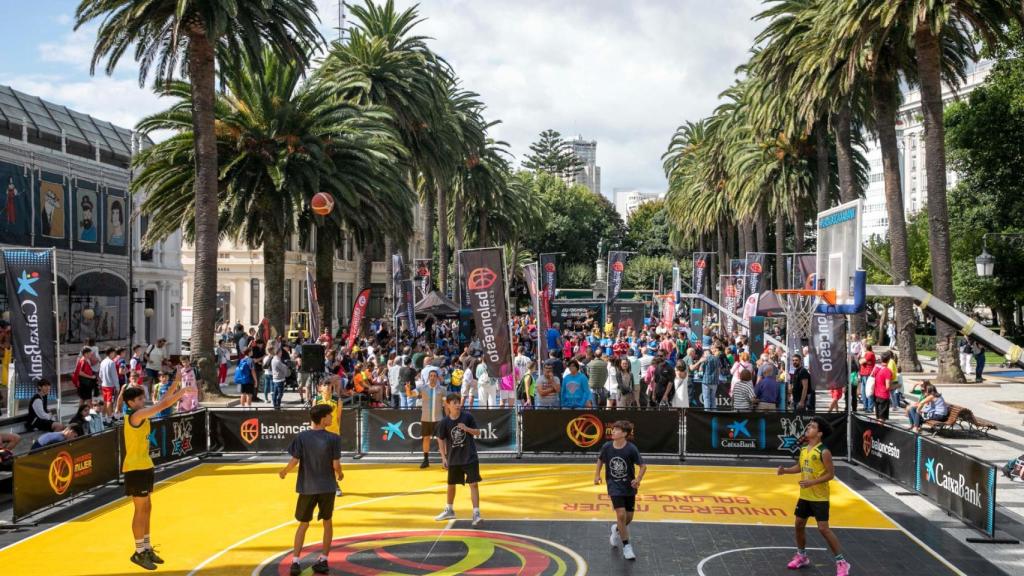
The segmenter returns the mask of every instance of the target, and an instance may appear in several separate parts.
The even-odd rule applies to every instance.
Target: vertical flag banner
[[[315,342],[319,337],[321,329],[320,307],[319,306],[316,284],[312,274],[307,266],[305,270],[307,295],[307,299],[309,303],[310,317],[310,339]]]
[[[680,292],[681,294],[681,281],[680,270],[678,262],[674,262],[672,270],[672,291],[678,303]]]
[[[662,326],[667,329],[672,329],[674,322],[676,309],[675,298],[673,295],[661,296],[662,302],[662,311],[663,315],[662,320]]]
[[[728,275],[720,275],[721,297],[721,306],[727,311],[735,314],[741,302],[741,298],[740,287],[737,286],[738,281],[742,283],[742,276]],[[735,322],[731,316],[723,314],[724,318],[722,318],[726,334],[731,336],[735,328]]]
[[[711,267],[711,261],[712,253],[708,252],[697,252],[693,254],[693,267],[692,288],[694,293],[700,295],[704,295],[706,291],[708,273]]]
[[[411,335],[414,339],[418,336],[415,315],[415,289],[413,279],[405,279],[400,282],[400,291],[401,313],[404,314],[407,325]]]
[[[539,294],[537,270],[538,266],[536,262],[532,262],[523,266],[523,273],[530,297],[534,315],[536,316],[539,311]]]
[[[818,386],[823,382],[828,389],[842,389],[846,387],[849,374],[847,366],[846,341],[846,320],[844,315],[813,314],[811,324],[811,349],[810,370],[812,381]]]
[[[512,374],[511,338],[507,310],[505,273],[502,248],[488,248],[476,250],[461,251],[459,255],[461,266],[466,272],[466,282],[470,305],[476,325],[476,334],[483,346],[483,358],[492,377],[505,378]]]
[[[416,259],[415,262],[416,269],[417,289],[419,292],[419,297],[416,299],[421,299],[427,295],[430,291],[431,285],[431,271],[430,267],[431,261],[430,259]]]
[[[703,314],[703,308],[692,308],[690,314],[690,326],[689,339],[691,343],[698,345],[702,342],[702,338],[704,329]]]
[[[737,276],[746,274],[746,259],[730,259],[730,274]]]
[[[751,362],[754,362],[763,355],[764,349],[764,317],[755,315],[750,318],[749,323],[750,331],[749,350],[751,357]]]
[[[6,292],[9,306],[13,361],[15,366],[15,394],[17,399],[28,399],[35,393],[34,378],[43,378],[56,385],[50,390],[55,399],[58,380],[56,366],[56,340],[55,336],[54,301],[53,252],[49,250],[5,249],[3,253],[6,279]]]
[[[354,302],[351,317],[350,329],[347,339],[347,346],[351,349],[361,330],[361,326],[364,319],[367,307],[369,302],[371,290],[368,288],[359,292],[357,297]]]
[[[547,342],[547,330],[553,327],[551,315],[551,304],[555,297],[557,282],[557,254],[540,254],[539,259],[540,288],[539,301],[540,306],[538,314],[538,328],[540,344],[539,351],[539,357],[541,361],[546,360],[548,355]]]
[[[747,282],[746,295],[759,294],[765,290],[766,253],[748,252],[746,256],[746,261],[745,270],[747,277]]]
[[[609,251],[608,256],[608,304],[613,303],[617,298],[621,291],[623,282],[625,269],[630,253],[621,251]]]

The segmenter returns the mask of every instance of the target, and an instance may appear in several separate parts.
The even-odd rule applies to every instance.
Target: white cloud
[[[39,44],[38,48],[41,61],[62,64],[68,64],[80,70],[88,71],[93,51],[97,26],[94,25],[64,34],[58,42],[48,42]],[[70,30],[72,24],[69,17],[68,22],[61,24]],[[125,59],[130,62],[130,58]]]

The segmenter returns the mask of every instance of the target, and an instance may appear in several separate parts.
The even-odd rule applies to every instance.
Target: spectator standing
[[[767,363],[760,368],[761,376],[755,387],[755,394],[758,401],[756,406],[756,410],[761,411],[773,411],[777,409],[779,394],[779,383],[776,378],[777,370],[774,365],[775,364]]]
[[[675,378],[673,384],[674,388],[671,405],[675,408],[687,408],[690,406],[689,401],[689,378],[687,370],[687,364],[682,361],[678,361],[675,367]]]
[[[716,401],[720,367],[718,344],[713,344],[710,350],[706,350],[702,359],[698,363],[694,368],[702,370],[702,395],[703,405],[705,410],[715,410],[717,406]]]
[[[972,351],[975,364],[975,382],[983,382],[983,374],[986,361],[985,356],[985,349],[978,341],[972,341]]]
[[[198,379],[195,368],[191,364],[190,356],[184,355],[180,359],[180,365],[178,369],[179,377],[181,384],[185,391],[181,398],[178,402],[176,408],[176,412],[181,413],[193,411],[199,409],[199,403],[198,388],[196,384]]]
[[[808,412],[813,414],[815,411],[815,398],[812,381],[808,371],[803,365],[803,357],[799,354],[792,354],[792,366],[791,393],[793,409],[797,412]]]
[[[561,385],[561,408],[593,408],[593,395],[587,377],[580,372],[580,367],[578,361],[574,359],[569,361],[568,366],[568,374],[563,377]]]
[[[754,370],[752,363],[750,361],[750,354],[747,352],[740,352],[737,361],[732,366],[730,370],[731,375],[730,390],[730,394],[734,395],[732,388],[734,388],[736,384],[741,379],[740,375],[743,370],[746,370],[753,374]]]
[[[554,372],[554,366],[550,363],[546,363],[543,368],[543,371],[536,384],[535,406],[539,408],[555,408],[560,406],[560,397],[561,383],[560,379]]]
[[[291,373],[290,367],[283,357],[287,352],[285,348],[281,347],[274,355],[270,357],[271,363],[270,371],[272,383],[272,402],[275,409],[280,409],[286,381]]]
[[[147,350],[144,358],[146,375],[150,382],[156,382],[160,372],[161,372],[163,363],[166,357],[166,352],[165,348],[166,343],[166,339],[160,337],[154,345],[150,345]]]
[[[446,395],[444,387],[441,382],[440,371],[432,367],[425,370],[427,374],[426,384],[421,384],[417,389],[416,394],[422,403],[421,407],[420,432],[422,438],[423,460],[420,469],[429,467],[429,454],[431,437],[435,434],[437,424],[444,415],[444,399]]]
[[[91,349],[87,347],[83,347],[79,356],[76,361],[76,365],[72,374],[72,382],[76,387],[79,398],[79,405],[83,405],[89,403],[97,391],[97,376],[89,359],[91,353]]]
[[[115,410],[114,401],[116,392],[119,388],[119,380],[117,372],[117,367],[114,358],[117,351],[113,348],[109,348],[104,351],[104,357],[100,364],[99,374],[100,380],[100,384],[104,405],[104,417],[105,423],[109,424],[113,417]],[[117,407],[117,411],[120,412],[120,407]]]
[[[498,406],[497,399],[497,384],[494,377],[490,374],[486,363],[482,359],[477,362],[475,370],[475,375],[477,383],[478,406],[482,408],[493,408]]]
[[[874,382],[874,403],[875,415],[877,419],[883,422],[889,419],[889,415],[891,404],[891,389],[893,385],[893,375],[887,365],[887,358],[883,355],[883,362],[877,364],[873,370],[872,375]]]
[[[738,375],[738,379],[734,383],[732,389],[733,409],[738,412],[748,412],[753,410],[758,402],[752,382],[752,372],[747,369],[742,369]]]
[[[969,375],[971,373],[970,364],[974,354],[971,340],[965,337],[961,340],[959,348],[959,357],[961,368],[965,375]]]
[[[594,358],[587,364],[586,369],[589,382],[594,400],[595,406],[604,406],[608,404],[609,400],[609,394],[606,388],[610,372],[608,363],[605,360],[604,355],[601,349],[597,348],[594,352]]]
[[[242,356],[234,373],[234,382],[239,385],[241,397],[240,404],[241,407],[250,407],[252,403],[252,399],[255,393],[255,383],[257,376],[250,349],[247,349],[242,352]]]
[[[221,338],[215,351],[218,367],[218,387],[223,386],[226,382],[227,375],[230,362],[230,351],[227,346],[227,341]]]
[[[867,390],[866,382],[868,377],[872,375],[876,362],[876,357],[870,344],[863,344],[863,355],[859,362],[860,370],[860,386],[862,395],[861,399],[865,410],[869,412],[873,409],[874,404],[873,399],[868,393],[872,391]]]

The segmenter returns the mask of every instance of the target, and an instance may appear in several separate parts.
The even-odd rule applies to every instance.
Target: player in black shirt
[[[601,472],[602,465],[606,470],[607,490],[616,514],[616,523],[611,526],[610,544],[614,547],[621,544],[623,557],[628,560],[635,560],[635,554],[629,540],[628,526],[633,520],[636,494],[646,470],[646,465],[637,447],[630,441],[633,436],[633,423],[621,419],[610,426],[612,441],[605,443],[601,448],[595,470],[594,485],[602,483]],[[639,472],[634,469],[638,464]]]
[[[444,406],[446,414],[434,429],[437,438],[443,466],[448,472],[447,503],[443,512],[434,518],[440,521],[456,518],[453,507],[457,484],[469,484],[473,509],[471,526],[478,526],[482,521],[479,506],[479,489],[478,484],[481,480],[479,469],[479,461],[474,439],[481,433],[472,415],[461,410],[461,395],[450,392],[445,398]]]

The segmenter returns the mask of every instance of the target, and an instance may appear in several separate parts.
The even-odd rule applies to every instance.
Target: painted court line
[[[705,558],[698,564],[697,568],[699,576],[707,576],[704,571],[704,567],[706,563],[716,558],[729,554],[754,550],[771,550],[776,549],[795,550],[795,547],[785,546],[764,546],[762,547],[756,547],[742,548],[727,550],[711,555]],[[825,551],[827,548],[810,548],[810,547],[805,550],[820,551]]]

